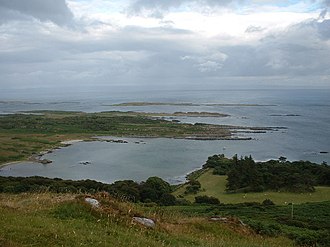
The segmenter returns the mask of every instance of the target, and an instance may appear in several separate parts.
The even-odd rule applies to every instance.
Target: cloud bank
[[[68,1],[36,0],[25,1],[13,0],[0,0],[0,88],[24,88],[111,85],[150,86],[179,85],[203,85],[209,83],[224,85],[235,83],[242,86],[261,82],[267,85],[277,80],[282,85],[288,83],[292,87],[330,87],[330,21],[329,14],[325,6],[329,6],[329,1],[296,3],[286,6],[270,1],[253,1],[249,7],[245,1],[217,1],[213,0],[179,1],[151,1],[147,0],[121,1],[72,0]],[[143,15],[127,15],[127,11],[133,9],[137,13],[149,9],[166,11],[161,20],[157,18]],[[196,6],[219,6],[211,13],[205,13],[195,9]],[[71,28],[72,22],[78,28]],[[185,8],[189,5],[195,5],[191,8]]]

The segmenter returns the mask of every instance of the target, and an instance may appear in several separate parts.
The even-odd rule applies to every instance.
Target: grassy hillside
[[[97,194],[96,198],[101,201],[102,208],[94,209],[85,203],[82,196],[76,196],[69,194],[57,194],[43,193],[41,194],[21,194],[17,195],[5,194],[0,194],[0,246],[105,246],[197,246],[213,247],[228,246],[270,246],[294,246],[292,241],[283,237],[266,237],[255,234],[250,228],[234,223],[211,222],[203,214],[190,216],[177,210],[167,211],[162,207],[144,208],[138,205],[117,201],[107,196]],[[132,222],[132,216],[143,216],[153,218],[156,222],[156,229],[149,229],[136,223]]]
[[[226,179],[227,176],[212,175],[212,169],[206,170],[206,172],[199,176],[197,180],[201,183],[202,190],[196,194],[190,194],[186,195],[184,194],[185,186],[178,189],[174,194],[177,196],[181,195],[186,199],[190,201],[194,201],[195,196],[204,195],[213,196],[217,198],[223,203],[232,203],[255,202],[260,202],[260,203],[266,199],[270,199],[276,204],[281,205],[285,205],[292,202],[296,204],[307,202],[330,201],[330,187],[315,187],[315,192],[311,193],[300,193],[278,192],[271,192],[249,193],[233,193],[229,194],[225,192],[227,180]]]

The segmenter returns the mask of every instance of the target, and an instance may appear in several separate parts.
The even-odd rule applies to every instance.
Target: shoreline
[[[28,131],[23,132],[17,131],[3,132],[2,142],[5,144],[10,143],[9,147],[4,148],[5,152],[10,153],[3,160],[4,164],[0,164],[1,167],[16,164],[12,162],[33,162],[45,164],[53,162],[44,158],[43,155],[50,153],[57,149],[84,141],[107,141],[97,137],[100,136],[112,136],[116,139],[135,138],[139,139],[154,138],[161,138],[204,141],[215,141],[220,140],[229,141],[246,141],[253,140],[256,134],[261,134],[282,129],[286,129],[286,127],[277,127],[239,126],[197,123],[192,124],[188,123],[179,124],[166,120],[153,120],[145,116],[146,113],[136,112],[104,112],[92,114],[61,111],[36,111],[33,113],[44,113],[39,117],[22,115],[18,115],[18,119],[9,117],[4,119],[3,128],[8,127],[8,121],[12,126],[15,122],[14,129],[22,130],[20,123],[27,119],[29,120],[23,127],[29,129],[34,127],[34,121],[38,122],[40,129],[31,133]],[[208,114],[221,116],[221,113],[209,112],[177,112],[173,114],[184,115],[199,115],[204,116]],[[51,122],[50,129],[45,132],[42,125]],[[125,143],[125,140],[107,140],[111,142]],[[109,125],[109,120],[115,122]],[[9,152],[16,153],[16,157]],[[21,117],[23,121],[18,121]]]
[[[24,162],[36,163],[43,164],[49,164],[53,161],[45,159],[40,159],[45,155],[53,152],[56,150],[73,145],[73,144],[81,142],[91,142],[96,141],[112,143],[119,143],[124,144],[129,142],[125,140],[125,138],[148,139],[158,139],[156,138],[172,139],[198,141],[215,141],[219,140],[228,141],[248,141],[254,139],[251,137],[236,137],[238,136],[225,137],[199,136],[201,137],[195,136],[176,137],[152,136],[107,136],[104,135],[100,136],[91,136],[84,139],[71,139],[60,141],[59,145],[55,146],[50,149],[43,150],[24,159],[20,160],[7,162],[0,165],[0,169],[7,166],[18,164]],[[253,131],[247,132],[243,131],[239,133],[265,133],[266,132]],[[133,143],[140,144],[146,144],[142,141]],[[193,171],[191,171],[184,175],[184,176],[188,175]],[[198,170],[202,168],[197,168],[194,170]]]
[[[23,160],[19,161],[13,161],[1,164],[0,165],[0,169],[8,166],[18,164],[22,162],[29,162],[33,163],[33,161],[26,160]],[[0,174],[1,176],[1,172]]]
[[[41,151],[37,154],[32,155],[26,159],[17,161],[13,161],[2,164],[0,164],[0,177],[1,175],[1,169],[5,167],[17,164],[24,163],[29,163],[34,164],[38,163],[43,165],[53,162],[42,163],[43,159],[41,159],[42,156],[51,153],[55,151],[72,145],[76,143],[83,142],[105,142],[118,143],[145,144],[146,142],[142,140],[138,141],[130,140],[126,141],[123,137],[107,136],[93,136],[86,139],[74,139],[61,141],[59,144],[63,146],[57,146],[47,150]],[[190,179],[189,177],[195,174],[199,177],[200,176],[209,170],[209,168],[204,168],[202,163],[200,167],[196,167],[190,170],[185,173],[180,175],[176,175],[172,177],[164,178],[163,179],[168,182],[172,185],[184,186]],[[275,157],[270,157],[260,160],[255,160],[256,163],[265,162],[276,159]],[[157,138],[170,139],[176,139],[178,138],[155,137],[143,137],[146,138],[153,139]],[[122,181],[119,179],[112,182],[106,182],[93,179],[93,180],[107,184],[110,184],[116,181]],[[201,140],[199,139],[180,138],[178,139],[191,140]],[[127,139],[131,139],[135,138],[142,139],[141,137],[126,137]],[[90,179],[92,178],[86,178],[84,179],[78,179],[75,181]],[[292,162],[296,160],[287,159],[288,161]],[[109,137],[109,139],[102,139],[102,137]],[[212,156],[211,152],[208,156]],[[60,177],[61,179],[66,180],[66,179]],[[48,178],[52,177],[42,176]],[[37,174],[32,176],[38,176]],[[29,177],[28,175],[23,177]],[[75,180],[74,178],[70,180]]]
[[[96,141],[112,143],[119,143],[123,144],[128,143],[125,139],[126,138],[149,139],[155,139],[159,138],[172,139],[193,140],[202,141],[228,140],[234,140],[232,141],[242,140],[242,141],[246,140],[250,140],[253,138],[239,137],[231,137],[227,138],[221,137],[166,137],[141,136],[125,136],[127,137],[119,136],[92,136],[85,139],[72,139],[60,141],[59,145],[56,146],[50,149],[43,150],[26,158],[22,160],[12,161],[0,164],[0,170],[5,167],[21,163],[37,163],[46,165],[52,163],[52,161],[45,159],[40,159],[45,155],[53,152],[59,149],[67,147],[80,142],[91,142]],[[179,175],[177,176],[186,178],[191,172],[196,171],[202,169],[202,168],[196,168],[192,171],[190,171],[183,175]],[[139,141],[139,143],[135,142],[133,143],[140,144],[145,144],[145,142]],[[107,139],[102,139],[102,137],[105,138],[110,137]]]
[[[53,162],[48,162],[49,160],[41,159],[42,156],[46,154],[54,152],[56,150],[60,149],[64,147],[67,147],[75,143],[86,141],[86,142],[90,140],[86,139],[87,140],[80,139],[74,139],[70,140],[65,140],[60,142],[59,145],[54,147],[50,149],[43,150],[26,158],[22,160],[12,161],[1,164],[0,165],[0,169],[8,166],[18,164],[23,162],[32,163],[48,164]],[[48,163],[43,163],[43,161],[48,161],[46,162]]]

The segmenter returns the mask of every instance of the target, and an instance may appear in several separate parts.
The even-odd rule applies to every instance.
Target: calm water
[[[11,176],[30,176],[35,175],[73,179],[83,179],[88,178],[106,182],[111,182],[122,179],[143,180],[151,176],[159,176],[173,182],[183,179],[185,174],[202,166],[208,156],[218,153],[224,153],[228,156],[236,155],[251,155],[257,160],[275,159],[282,155],[291,160],[308,160],[319,163],[324,161],[330,164],[330,153],[323,154],[319,152],[330,152],[330,90],[253,90],[171,91],[113,92],[108,91],[89,93],[82,92],[68,95],[64,93],[42,94],[42,97],[37,97],[31,91],[18,94],[0,92],[0,113],[13,113],[18,111],[37,110],[72,110],[90,112],[118,110],[123,111],[167,112],[184,111],[200,111],[217,112],[231,114],[226,118],[201,118],[179,117],[180,121],[193,123],[198,122],[247,126],[274,126],[288,128],[278,131],[251,135],[254,139],[250,141],[202,141],[167,139],[145,139],[145,144],[136,144],[134,139],[126,138],[129,144],[121,144],[102,142],[98,141],[85,143],[78,143],[46,155],[45,158],[53,160],[52,164],[45,165],[30,163],[23,163],[5,167],[0,170],[0,175]],[[198,106],[152,106],[130,107],[115,107],[110,104],[135,101],[166,102],[182,102],[202,104]],[[259,104],[264,106],[209,106],[204,104]],[[91,161],[91,165],[83,165],[78,162],[87,160]]]

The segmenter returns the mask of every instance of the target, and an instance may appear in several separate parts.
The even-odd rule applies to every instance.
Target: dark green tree
[[[186,194],[195,194],[200,190],[201,186],[200,182],[196,180],[190,180],[188,183],[188,184],[185,191]]]
[[[171,187],[169,183],[165,181],[158,177],[150,177],[145,182],[140,185],[141,186],[140,190],[141,192],[140,197],[141,195],[141,200],[144,201],[148,199],[154,202],[159,202],[160,199],[163,194],[167,194],[171,192]]]

